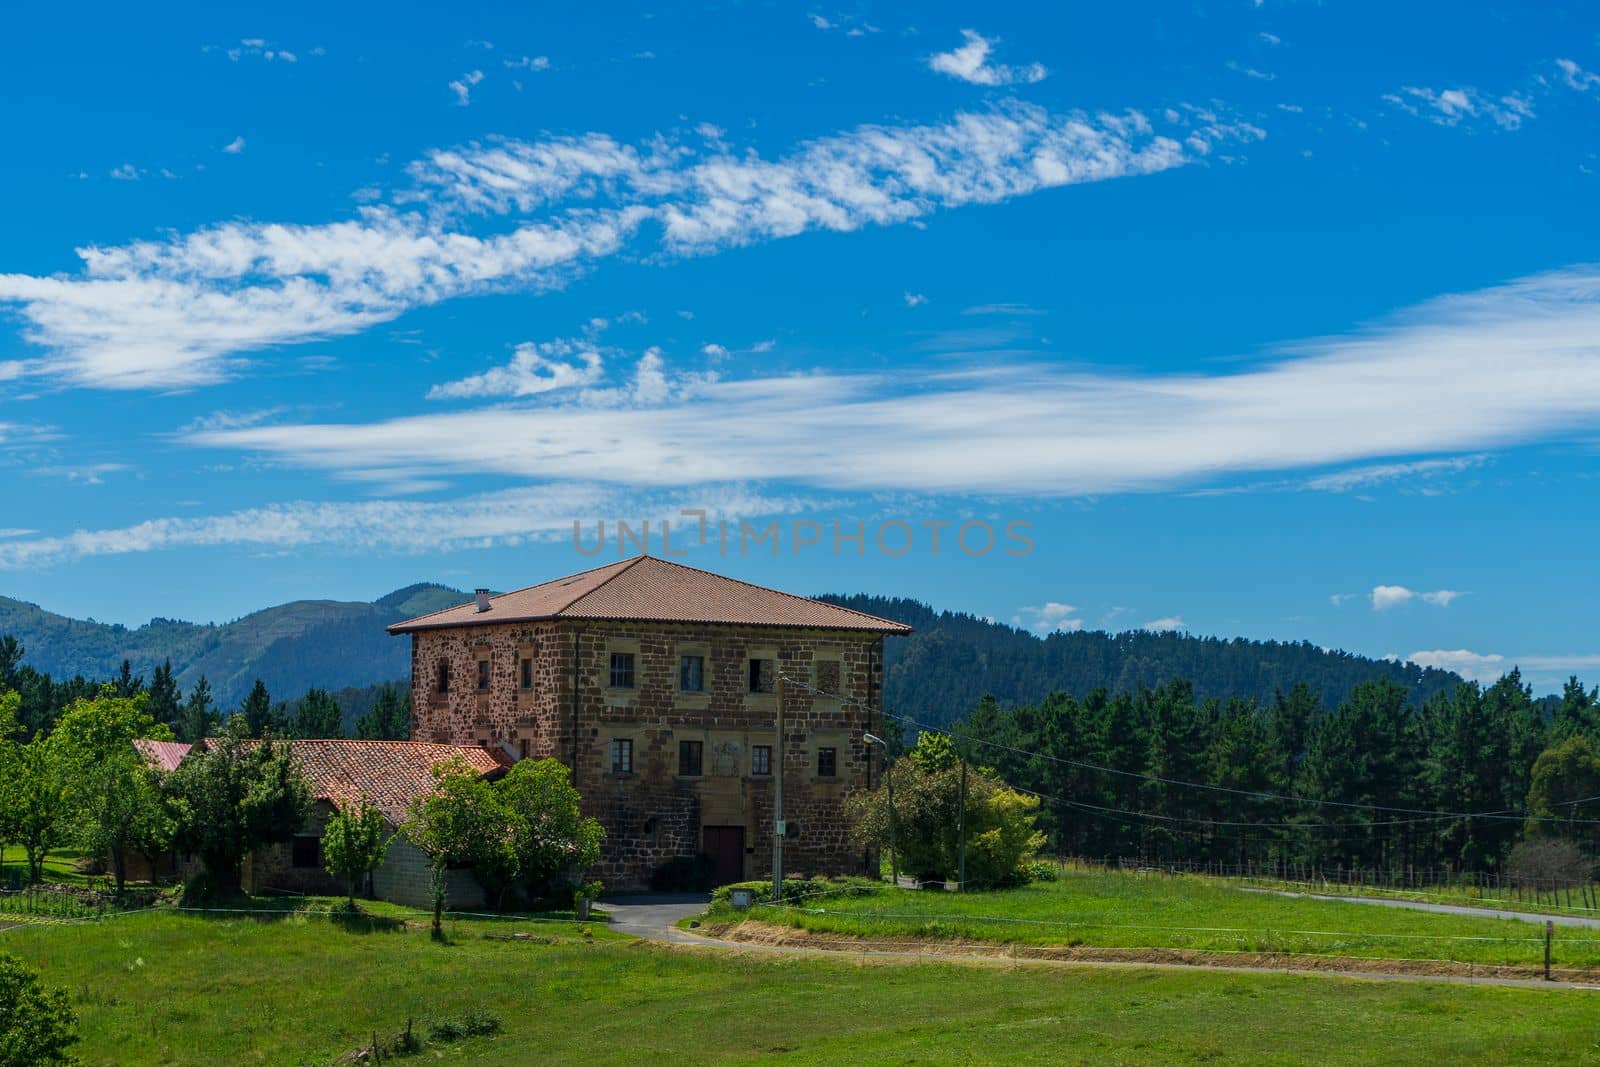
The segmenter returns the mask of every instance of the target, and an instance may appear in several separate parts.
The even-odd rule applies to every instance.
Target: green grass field
[[[146,910],[87,925],[13,929],[0,935],[0,947],[29,959],[48,981],[69,990],[82,1021],[79,1054],[87,1064],[325,1064],[383,1032],[480,1007],[500,1017],[503,1033],[428,1050],[412,1062],[530,1063],[737,1062],[781,1058],[788,1063],[887,1062],[962,1063],[1284,1063],[1600,1062],[1594,1000],[1589,993],[1208,972],[910,964],[873,965],[675,949],[608,936],[585,938],[574,924],[451,923],[452,943],[439,945],[417,930],[364,933],[300,916],[269,921]],[[547,942],[501,941],[483,936],[513,930],[533,931]]]
[[[749,917],[818,931],[875,937],[960,938],[1034,945],[1074,945],[1315,954],[1366,958],[1446,960],[1471,963],[1532,965],[1543,961],[1543,932],[1537,923],[1427,913],[1356,903],[1291,898],[1197,877],[1068,870],[1059,881],[999,892],[959,894],[886,888],[869,896],[819,896],[792,908],[757,907]],[[1553,955],[1556,967],[1600,967],[1600,930],[1557,927]]]

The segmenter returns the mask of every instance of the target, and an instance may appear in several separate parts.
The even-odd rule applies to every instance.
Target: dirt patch
[[[1165,948],[1122,948],[1079,946],[1042,946],[949,939],[875,938],[819,932],[749,920],[734,923],[706,924],[698,932],[709,937],[745,944],[846,953],[890,953],[937,958],[957,956],[996,961],[1106,962],[1132,964],[1192,965],[1202,967],[1337,973],[1536,980],[1545,977],[1541,966],[1487,964],[1436,960],[1398,959],[1255,952],[1235,952]],[[1600,982],[1600,969],[1551,968],[1551,979],[1564,982]]]

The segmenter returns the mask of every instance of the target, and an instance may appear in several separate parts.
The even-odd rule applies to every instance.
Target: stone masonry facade
[[[597,876],[613,889],[645,888],[663,863],[715,850],[722,881],[771,877],[778,674],[785,677],[783,769],[786,872],[793,874],[862,874],[876,859],[850,844],[841,808],[846,795],[876,784],[882,757],[861,735],[877,730],[882,677],[882,634],[862,631],[734,624],[558,620],[427,629],[413,633],[413,739],[499,748],[517,758],[555,757],[571,767],[586,811],[607,829]],[[844,697],[818,696],[812,688]]]

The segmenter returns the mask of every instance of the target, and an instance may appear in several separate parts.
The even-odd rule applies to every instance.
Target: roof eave
[[[616,622],[673,625],[747,626],[791,630],[821,630],[901,636],[911,635],[915,630],[908,625],[883,620],[881,625],[833,625],[813,623],[755,622],[728,620],[682,619],[664,619],[635,616],[573,616],[544,614],[495,618],[473,618],[459,621],[412,625],[408,623],[392,624],[385,628],[392,637],[425,631],[468,627],[491,624],[510,624],[532,622],[584,623],[597,622]]]

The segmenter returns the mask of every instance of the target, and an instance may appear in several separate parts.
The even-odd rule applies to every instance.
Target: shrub
[[[449,1017],[430,1025],[429,1036],[431,1040],[443,1043],[447,1043],[470,1037],[494,1035],[502,1029],[501,1019],[491,1013],[480,1009],[470,1009],[460,1017]]]
[[[880,892],[884,887],[881,882],[859,877],[836,878],[793,878],[784,880],[782,890],[784,903],[803,904],[828,896],[863,895]],[[720,886],[712,892],[712,906],[729,906],[733,889],[749,889],[754,895],[756,904],[771,903],[772,881],[768,880],[750,881]]]
[[[1513,848],[1507,859],[1507,869],[1515,884],[1546,890],[1576,886],[1588,882],[1592,872],[1592,865],[1575,842],[1560,838],[1523,840]]]
[[[48,1067],[76,1062],[65,1050],[77,1042],[75,1015],[69,1006],[67,993],[41,985],[36,974],[17,957],[9,954],[0,954],[0,1067]]]
[[[1036,860],[1028,865],[1028,878],[1030,882],[1057,882],[1060,877],[1060,867],[1055,861]]]

